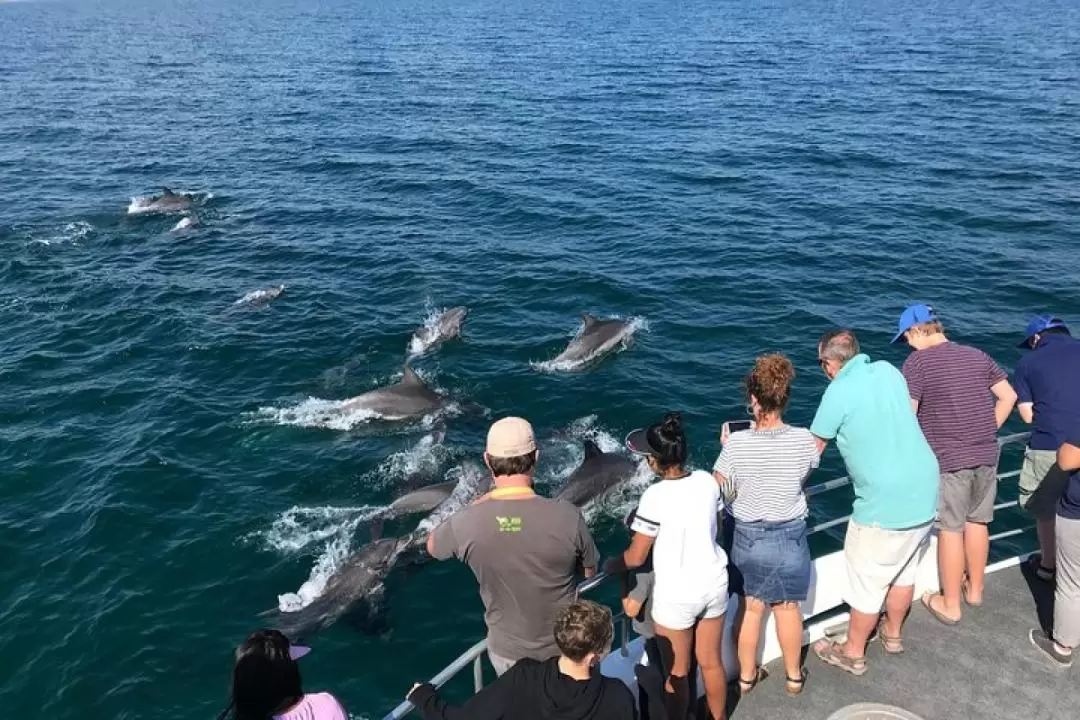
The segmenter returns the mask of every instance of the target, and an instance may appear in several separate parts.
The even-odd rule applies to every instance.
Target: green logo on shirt
[[[520,532],[522,529],[522,521],[520,517],[510,517],[496,516],[496,520],[498,524],[498,532]]]

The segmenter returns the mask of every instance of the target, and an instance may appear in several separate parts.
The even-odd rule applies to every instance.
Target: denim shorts
[[[805,520],[798,519],[784,522],[744,522],[736,520],[734,526],[731,561],[738,570],[742,581],[742,595],[769,603],[806,601],[810,585],[812,560],[807,541],[807,528]]]

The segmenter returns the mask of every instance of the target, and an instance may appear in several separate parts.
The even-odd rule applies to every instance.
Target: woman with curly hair
[[[713,468],[734,522],[731,561],[742,582],[733,577],[733,589],[742,597],[736,623],[740,694],[747,694],[766,675],[757,663],[761,625],[768,610],[773,612],[786,673],[786,689],[789,694],[801,693],[805,679],[800,663],[803,626],[799,602],[807,600],[812,561],[807,542],[805,482],[819,462],[819,451],[809,430],[788,425],[781,416],[788,403],[795,372],[791,362],[781,354],[760,355],[745,381],[746,398],[754,419],[752,428],[722,436],[723,448]]]

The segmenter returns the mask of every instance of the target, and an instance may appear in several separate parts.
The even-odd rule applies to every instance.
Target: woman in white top
[[[688,675],[694,653],[704,680],[707,706],[713,718],[725,718],[726,678],[721,656],[722,639],[727,598],[727,556],[716,542],[718,509],[721,501],[719,485],[708,472],[684,470],[687,454],[686,441],[679,414],[668,413],[662,422],[629,434],[626,441],[630,451],[646,456],[650,468],[662,479],[643,492],[631,529],[634,533],[629,548],[605,568],[612,574],[640,567],[652,551],[654,586],[652,616],[658,638],[669,642],[672,658],[665,686],[665,704],[668,718],[684,718],[691,702]]]

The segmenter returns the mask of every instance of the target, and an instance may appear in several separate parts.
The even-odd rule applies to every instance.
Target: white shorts
[[[844,554],[848,580],[848,588],[844,599],[852,609],[865,614],[876,614],[882,611],[890,586],[907,587],[915,584],[918,567],[929,544],[933,522],[907,529],[893,530],[863,525],[849,520],[844,546]]]
[[[671,630],[683,630],[691,628],[701,619],[709,619],[723,616],[726,612],[728,596],[726,579],[721,586],[719,585],[705,597],[697,600],[682,600],[666,599],[659,595],[653,596],[652,619],[658,625]]]

